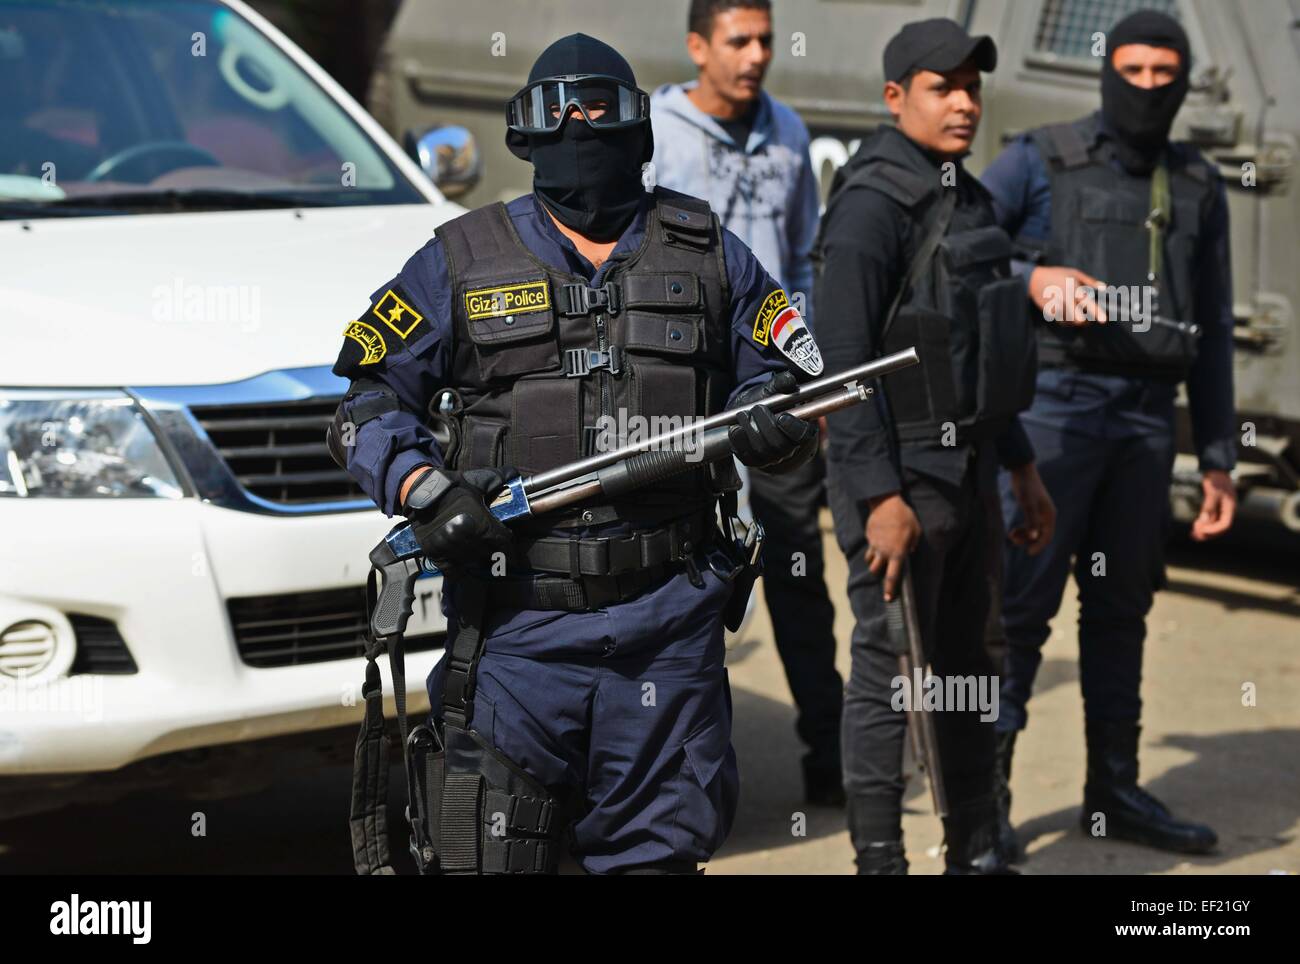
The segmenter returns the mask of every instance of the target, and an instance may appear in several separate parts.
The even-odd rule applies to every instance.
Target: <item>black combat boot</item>
[[[1009,875],[1018,873],[1009,866],[998,844],[997,804],[993,797],[985,797],[956,806],[943,821],[945,830],[945,875]]]
[[[1095,835],[1125,840],[1164,850],[1194,854],[1209,853],[1217,843],[1216,833],[1209,826],[1176,820],[1160,801],[1137,785],[1138,768],[1137,750],[1140,727],[1136,722],[1103,722],[1089,721],[1086,726],[1087,752],[1087,776],[1080,825],[1086,835],[1094,837],[1094,826],[1101,826],[1093,815],[1104,814],[1104,832]]]
[[[823,806],[842,809],[846,802],[846,795],[843,786],[842,772],[840,766],[818,766],[805,757],[802,764],[805,794],[805,802],[810,805]]]
[[[1009,819],[1011,796],[1009,785],[1013,752],[1018,732],[1013,730],[1008,732],[997,732],[997,767],[995,774],[995,799],[997,807],[998,837],[998,845],[1006,861],[1010,863],[1018,863],[1023,857],[1018,837]]]
[[[901,840],[901,799],[860,796],[849,796],[847,802],[847,820],[851,840],[855,850],[855,860],[858,875],[907,875],[909,866]]]
[[[907,875],[909,864],[905,856],[902,841],[882,841],[868,843],[858,846],[855,860],[858,875]]]

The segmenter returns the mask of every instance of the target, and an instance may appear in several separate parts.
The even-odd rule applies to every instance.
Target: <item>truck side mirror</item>
[[[476,141],[468,129],[457,125],[435,126],[418,136],[408,129],[403,139],[403,147],[448,199],[461,196],[473,188],[482,176],[483,162]]]

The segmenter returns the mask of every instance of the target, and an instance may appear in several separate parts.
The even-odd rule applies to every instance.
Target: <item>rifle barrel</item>
[[[776,395],[703,418],[648,439],[605,452],[598,453],[585,459],[534,475],[524,481],[524,492],[529,495],[543,491],[645,451],[672,449],[674,443],[691,435],[732,423],[738,413],[761,403],[776,411],[792,409],[834,388],[885,375],[920,362],[915,348],[909,348],[847,370],[831,374],[801,385],[798,391],[787,395]],[[814,417],[825,412],[819,411],[801,417]]]

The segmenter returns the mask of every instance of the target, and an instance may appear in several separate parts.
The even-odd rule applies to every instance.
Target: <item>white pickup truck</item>
[[[57,4],[17,0],[0,6],[0,703],[0,818],[161,784],[239,791],[275,772],[286,741],[341,747],[321,733],[359,721],[366,554],[391,524],[328,457],[323,432],[347,383],[330,373],[345,324],[443,221],[462,212],[344,91],[278,31],[238,0],[66,0]],[[412,712],[428,708],[423,683],[445,630],[435,580],[427,580],[409,631]]]

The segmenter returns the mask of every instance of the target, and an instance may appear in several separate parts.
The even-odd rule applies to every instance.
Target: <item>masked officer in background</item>
[[[1037,553],[1051,537],[1053,512],[1015,414],[1028,404],[1033,389],[1034,351],[1024,282],[1009,275],[1010,240],[995,224],[987,192],[961,167],[981,119],[980,73],[996,67],[996,49],[991,37],[972,38],[951,20],[934,19],[906,25],[884,49],[885,103],[897,122],[873,132],[836,176],[823,220],[819,247],[823,265],[816,288],[821,343],[830,366],[850,365],[915,343],[922,364],[892,377],[879,402],[829,416],[829,488],[837,538],[849,562],[849,597],[856,617],[842,735],[850,830],[860,873],[905,873],[908,866],[901,839],[905,707],[894,707],[898,661],[886,626],[886,602],[895,598],[905,565],[912,576],[924,647],[937,678],[964,677],[987,688],[995,683],[985,641],[1001,539],[996,483],[998,461],[1012,470],[1027,520],[1013,536]],[[934,720],[950,810],[944,821],[947,873],[1000,873],[1008,868],[995,843],[994,732],[975,706],[960,712],[946,705]]]
[[[597,452],[610,419],[702,416],[796,384],[790,361],[806,376],[821,372],[821,358],[796,312],[789,320],[804,335],[777,345],[754,341],[755,318],[787,297],[743,244],[721,227],[705,202],[665,190],[645,191],[640,176],[653,151],[648,100],[623,57],[601,41],[576,33],[545,49],[507,109],[509,148],[534,166],[534,192],[504,205],[490,205],[445,223],[349,327],[335,371],[354,380],[337,420],[356,425],[355,445],[345,452],[349,469],[385,513],[408,515],[428,557],[444,568],[450,645],[428,682],[431,703],[444,725],[449,773],[441,799],[439,868],[445,872],[545,872],[555,870],[561,837],[587,872],[691,873],[723,843],[732,822],[738,789],[721,617],[732,587],[711,569],[716,501],[733,504],[738,481],[731,463],[507,530],[485,506],[511,472],[537,473]],[[814,426],[763,410],[744,416],[731,433],[737,455],[745,464],[779,470],[806,462],[817,442]],[[453,441],[442,451],[426,423],[426,412],[443,421]]]
[[[1014,546],[1007,551],[1003,617],[1008,646],[998,731],[1002,780],[1002,833],[1007,847],[1014,848],[1005,783],[1051,619],[1057,613],[1072,564],[1079,592],[1079,670],[1086,715],[1087,773],[1081,822],[1085,831],[1178,851],[1205,852],[1216,844],[1211,828],[1174,819],[1161,803],[1137,785],[1141,663],[1147,613],[1163,573],[1163,552],[1174,449],[1174,405],[1178,382],[1185,379],[1205,498],[1191,535],[1200,541],[1228,530],[1235,506],[1231,283],[1226,198],[1213,166],[1188,145],[1168,141],[1172,121],[1187,92],[1191,64],[1187,37],[1177,22],[1160,13],[1142,10],[1120,21],[1106,36],[1108,55],[1102,69],[1100,112],[1080,120],[1031,131],[1012,142],[983,174],[1002,224],[1038,261],[1024,266],[1032,299],[1047,322],[1039,320],[1040,372],[1033,408],[1023,417],[1046,485],[1060,511],[1056,540],[1034,558]],[[1002,497],[1011,523],[1017,519],[1013,479]]]
[[[654,163],[658,184],[707,199],[729,229],[735,232],[791,295],[812,296],[811,248],[816,234],[819,200],[810,158],[808,130],[796,113],[762,91],[762,80],[772,57],[772,15],[768,0],[692,0],[689,17],[688,50],[700,73],[695,83],[662,85],[652,95],[656,148]],[[805,466],[779,475],[759,470],[750,473],[750,507],[765,529],[763,585],[776,643],[798,712],[796,730],[808,749],[802,761],[806,803],[843,805],[839,744],[843,682],[835,666],[834,610],[826,587],[819,509],[824,497],[825,463],[820,451]],[[804,313],[811,328],[816,326],[811,310]]]

